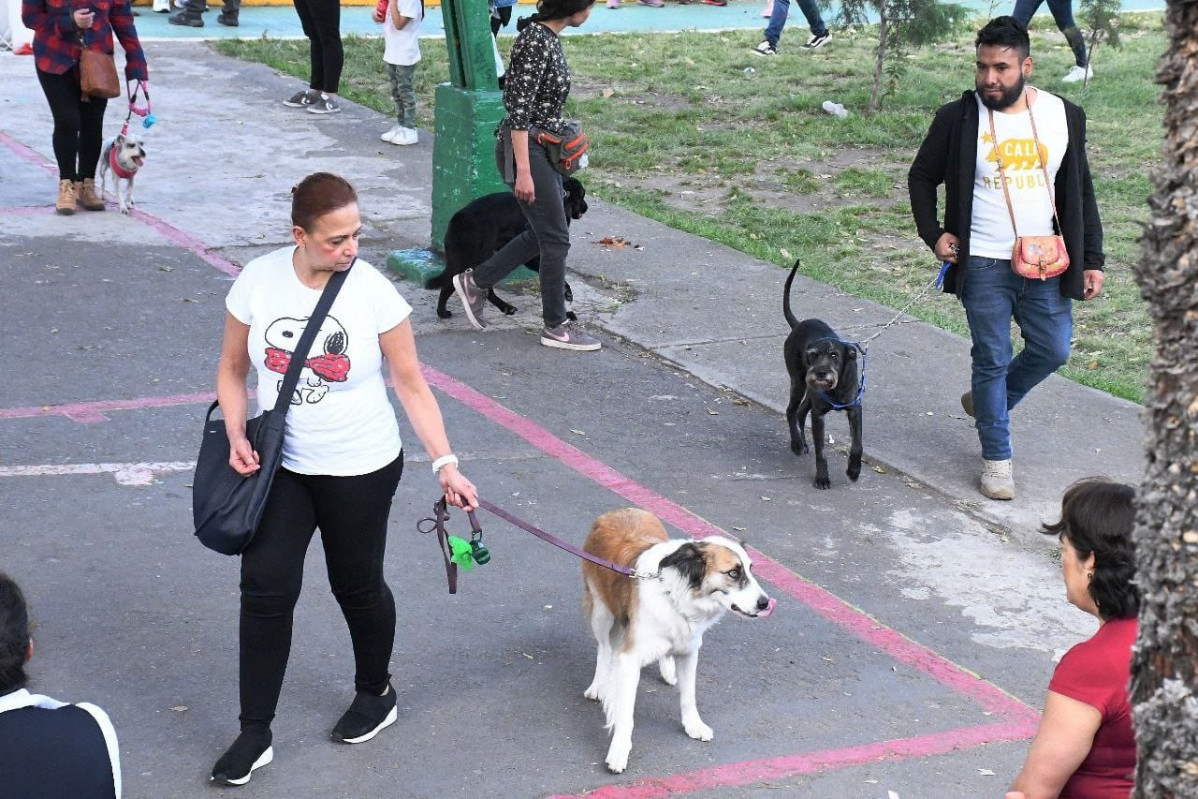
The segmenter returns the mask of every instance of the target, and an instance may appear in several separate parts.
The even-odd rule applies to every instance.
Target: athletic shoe
[[[198,16],[193,16],[185,10],[168,16],[168,20],[169,24],[181,26],[195,27],[198,28],[204,27],[204,22],[202,18]]]
[[[777,54],[776,47],[767,40],[765,40],[751,50],[755,54],[761,56],[773,56]]]
[[[811,50],[816,49],[820,47],[830,40],[831,36],[830,32],[826,32],[821,35],[812,35],[809,39],[803,46],[803,48]]]
[[[381,140],[388,143],[395,143],[395,138],[403,128],[398,124],[397,124],[391,128],[380,136]]]
[[[222,11],[217,17],[217,21],[220,25],[230,27],[238,27],[239,25],[238,13],[230,13]]]
[[[329,115],[341,112],[340,104],[333,98],[326,94],[321,93],[319,100],[306,108],[308,113],[320,115]]]
[[[972,392],[970,391],[963,394],[960,399],[961,404],[964,411],[970,418],[975,418]]]
[[[996,461],[984,460],[980,484],[980,492],[989,499],[1002,500],[1013,500],[1015,492],[1012,463],[1011,459]]]
[[[306,108],[320,101],[321,97],[320,93],[313,89],[309,88],[299,92],[283,102],[284,106],[295,108]]]
[[[1074,65],[1070,70],[1061,80],[1065,83],[1071,83],[1083,81],[1093,77],[1093,72],[1090,66],[1083,67]]]
[[[418,131],[414,128],[401,127],[391,143],[402,146],[418,144]]]
[[[595,351],[601,349],[601,342],[597,339],[580,330],[569,320],[555,327],[544,329],[541,335],[540,342],[547,347],[578,351]]]
[[[467,318],[475,329],[483,330],[487,327],[483,319],[483,312],[487,297],[487,291],[476,284],[473,277],[473,269],[467,269],[462,273],[453,276],[452,281],[457,294],[461,298]]]
[[[243,731],[234,743],[217,761],[210,777],[210,781],[236,786],[243,785],[249,782],[253,771],[272,762],[273,758],[273,749],[271,745],[271,733],[268,728],[265,732]]]
[[[381,730],[394,723],[397,719],[396,697],[394,688],[388,683],[387,693],[381,696],[361,691],[357,693],[350,707],[336,724],[331,733],[331,738],[336,741],[348,744],[356,744],[368,741],[377,735]]]

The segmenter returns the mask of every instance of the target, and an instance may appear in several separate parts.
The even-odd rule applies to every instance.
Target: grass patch
[[[803,53],[789,33],[776,57],[763,59],[748,52],[760,39],[757,31],[575,36],[565,39],[574,85],[567,115],[584,120],[593,143],[587,190],[627,209],[785,267],[801,256],[805,275],[897,309],[931,280],[938,264],[915,234],[906,192],[906,171],[937,107],[973,85],[972,26],[946,42],[911,54],[907,75],[880,113],[866,118],[859,113],[868,101],[875,31],[840,30],[831,46]],[[1105,233],[1107,277],[1102,298],[1075,306],[1075,347],[1064,376],[1123,398],[1141,401],[1152,350],[1151,322],[1132,275],[1150,187],[1146,165],[1160,163],[1163,111],[1153,79],[1156,62],[1166,45],[1159,14],[1122,14],[1124,48],[1099,50],[1095,64],[1099,77],[1087,87],[1059,82],[1072,64],[1070,49],[1049,18],[1033,21],[1034,84],[1082,104],[1088,115],[1088,146]],[[346,97],[390,116],[394,112],[381,59],[382,40],[347,37],[343,92]],[[265,39],[216,42],[219,51],[306,78],[307,42]],[[416,86],[421,125],[432,128],[434,87],[449,79],[445,48],[432,40],[425,44]],[[963,311],[954,299],[937,295],[919,302],[910,313],[935,325],[966,335]],[[847,106],[851,116],[836,119],[820,108],[829,99]],[[505,55],[511,38],[499,40]]]

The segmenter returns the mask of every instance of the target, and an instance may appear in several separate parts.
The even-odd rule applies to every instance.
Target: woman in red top
[[[94,179],[102,148],[103,119],[108,100],[82,97],[80,89],[79,62],[82,47],[110,55],[114,53],[113,34],[119,40],[126,54],[125,74],[128,80],[148,80],[147,66],[134,23],[130,0],[22,0],[22,21],[34,34],[33,46],[37,76],[50,106],[54,120],[53,147],[59,171],[59,184],[56,209],[59,214],[74,214],[77,202],[87,210],[102,211],[105,205],[95,188]]]
[[[1068,602],[1098,618],[1100,627],[1093,637],[1073,647],[1061,660],[1050,683],[1042,719],[1021,772],[1012,785],[1006,799],[1127,799],[1133,787],[1136,753],[1128,694],[1131,652],[1136,637],[1139,591],[1133,583],[1135,563],[1131,536],[1134,520],[1134,490],[1126,485],[1093,479],[1073,484],[1063,496],[1061,521],[1043,528],[1044,533],[1058,535],[1062,546],[1062,567]]]

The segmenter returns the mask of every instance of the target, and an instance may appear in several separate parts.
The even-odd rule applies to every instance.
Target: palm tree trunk
[[[1155,185],[1136,278],[1154,321],[1156,342],[1147,407],[1149,419],[1146,472],[1140,495],[1136,534],[1139,581],[1144,593],[1137,646],[1133,659],[1131,693],[1138,750],[1136,799],[1180,799],[1198,796],[1198,145],[1198,71],[1193,64],[1198,47],[1198,0],[1168,0],[1165,29],[1170,44],[1158,67],[1157,82],[1163,86],[1166,105],[1164,164],[1153,176]]]

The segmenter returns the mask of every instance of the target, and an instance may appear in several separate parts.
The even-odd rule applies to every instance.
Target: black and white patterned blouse
[[[555,131],[563,127],[562,112],[571,87],[570,74],[558,36],[549,27],[533,22],[517,35],[511,50],[505,78],[504,103],[507,114],[501,126],[513,130],[526,130],[532,125]]]

